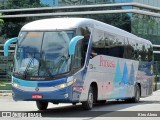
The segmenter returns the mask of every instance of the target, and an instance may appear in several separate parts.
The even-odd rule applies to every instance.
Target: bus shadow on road
[[[160,104],[160,101],[158,100],[147,100],[145,101],[141,101],[141,104]]]
[[[75,105],[71,105],[58,107],[54,108],[50,108],[46,110],[41,110],[37,111],[36,112],[41,113],[43,117],[96,117],[105,115],[110,114],[115,112],[120,111],[124,109],[139,105],[146,104],[152,104],[148,101],[141,101],[138,103],[128,103],[125,101],[109,101],[104,104],[94,104],[94,106],[92,110],[86,111],[88,110],[83,110],[82,106],[80,105],[82,104]],[[153,103],[158,102],[160,101],[152,101]],[[35,112],[35,111],[29,111],[31,112]],[[131,112],[133,111],[128,111]]]

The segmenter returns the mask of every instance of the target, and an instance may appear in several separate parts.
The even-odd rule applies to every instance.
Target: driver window
[[[82,67],[82,40],[80,40],[77,44],[76,46],[74,58],[74,69],[78,69]]]

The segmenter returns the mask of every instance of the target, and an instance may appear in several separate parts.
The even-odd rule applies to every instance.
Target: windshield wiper
[[[24,72],[24,77],[26,80],[27,73],[31,64],[34,59],[34,57],[30,59],[29,63],[28,63]]]

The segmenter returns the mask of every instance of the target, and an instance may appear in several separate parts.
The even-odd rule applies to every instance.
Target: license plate
[[[42,99],[42,95],[38,94],[33,94],[32,97],[32,99]]]

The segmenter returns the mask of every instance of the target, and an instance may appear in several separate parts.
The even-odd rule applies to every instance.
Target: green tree
[[[0,24],[1,26],[4,22],[1,18],[0,20]]]
[[[4,22],[3,19],[0,19],[0,26],[3,25]],[[1,17],[1,12],[0,15]]]
[[[1,37],[8,38],[14,37],[18,36],[18,34],[22,26],[27,23],[34,20],[39,19],[36,17],[23,17],[21,18],[8,18],[4,19],[4,23],[2,27],[2,30],[0,32],[1,35],[4,35]],[[43,4],[39,1],[41,0],[21,0],[23,1],[15,0],[8,0],[7,4],[6,4],[0,8],[1,9],[11,9],[28,8],[43,7],[47,6]],[[31,14],[32,12],[33,11],[25,13],[23,12],[18,12],[6,13],[8,12],[3,13],[3,15],[12,14]]]
[[[3,7],[3,9],[11,9],[26,8],[31,8],[44,6],[46,6],[42,4],[41,5],[40,0],[20,0],[22,1],[18,0],[8,0],[7,5],[6,3]]]
[[[157,44],[160,44],[160,42],[158,42],[159,40],[159,36],[156,31],[154,34],[154,30],[158,31],[157,29],[158,21],[156,19],[158,18],[154,17],[145,15],[135,14],[133,14],[132,19],[132,33],[138,36],[143,38],[148,39],[153,43],[155,44],[159,43]],[[154,43],[154,42],[157,38],[157,42],[156,40],[157,43]]]

